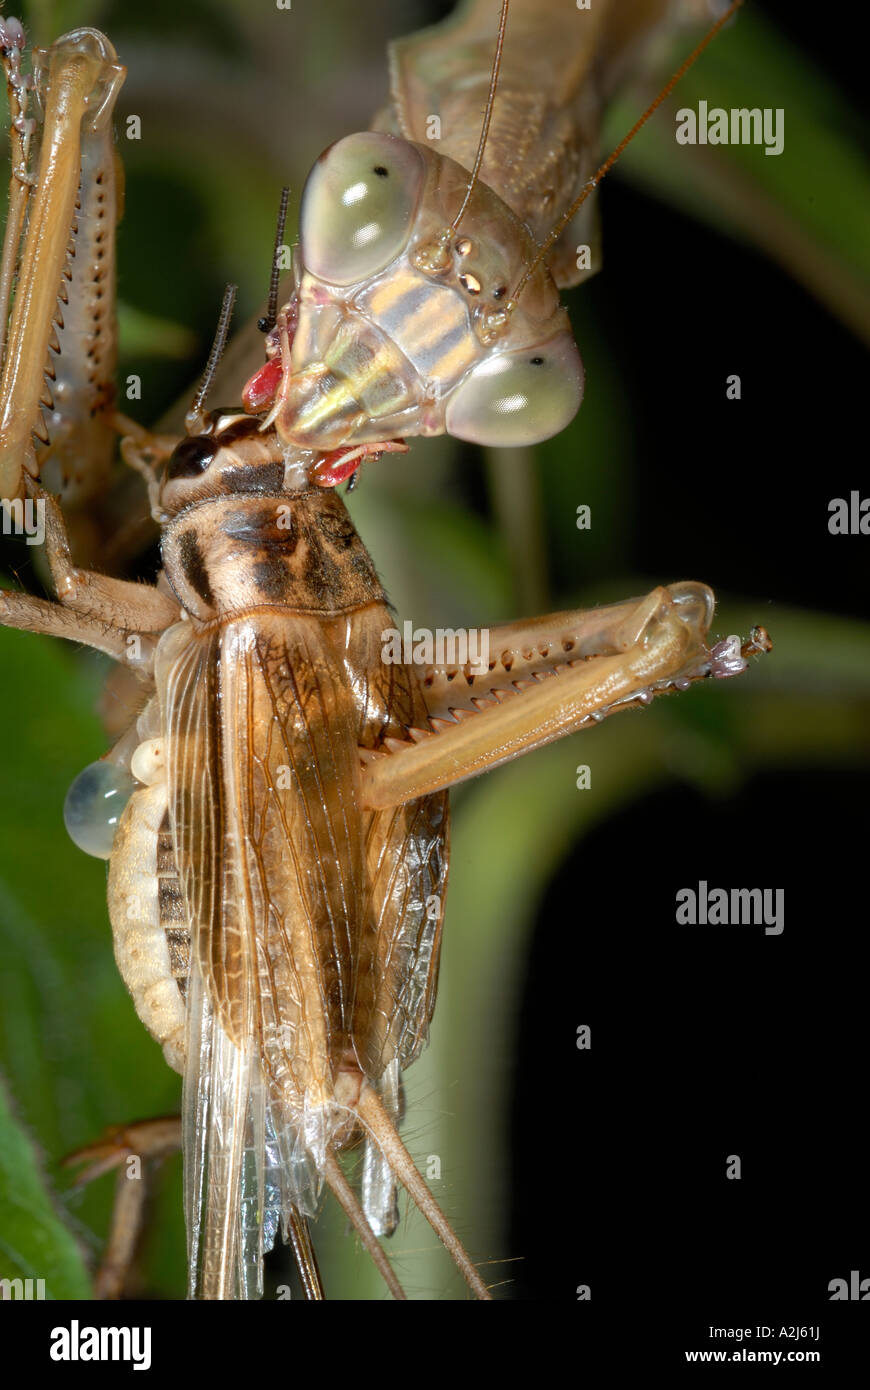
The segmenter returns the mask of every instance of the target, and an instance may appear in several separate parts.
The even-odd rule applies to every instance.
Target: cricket
[[[629,142],[741,8],[648,0],[581,7],[528,0],[467,0],[445,21],[390,45],[391,103],[321,155],[306,179],[288,274],[285,194],[277,187],[275,248],[258,248],[270,301],[259,325],[259,359],[238,370],[230,341],[234,288],[227,287],[209,357],[177,432],[139,420],[117,392],[116,233],[121,195],[113,111],[127,73],[109,37],[82,27],[31,53],[23,25],[4,15],[0,35],[10,106],[10,196],[0,271],[4,336],[0,393],[0,485],[5,521],[42,553],[51,599],[15,588],[0,589],[0,624],[95,649],[118,667],[111,747],[72,784],[64,815],[75,844],[108,864],[108,909],[115,959],[139,1018],[183,1081],[181,1116],[127,1117],[73,1156],[85,1181],[119,1171],[115,1215],[94,1281],[98,1297],[122,1297],[143,1216],[145,1184],[124,1180],[130,1154],[149,1163],[182,1146],[189,1298],[240,1301],[264,1296],[264,1256],[279,1240],[290,1246],[305,1299],[329,1297],[329,1274],[317,1261],[317,1215],[333,1200],[395,1299],[408,1297],[389,1255],[404,1191],[480,1301],[499,1297],[501,1275],[478,1261],[404,1144],[404,1077],[425,1048],[436,1003],[442,934],[474,929],[449,914],[449,792],[460,783],[665,695],[696,700],[693,686],[738,675],[772,643],[761,625],[744,638],[715,634],[713,590],[693,578],[590,609],[530,615],[464,632],[460,649],[403,630],[337,487],[361,488],[385,456],[409,470],[427,467],[414,439],[445,434],[485,448],[522,448],[557,435],[584,406],[583,358],[559,295],[596,267],[596,189]],[[685,60],[614,151],[600,148],[601,113],[665,28],[683,37]],[[150,584],[121,577],[105,565],[107,519],[129,497],[159,533],[160,565]]]

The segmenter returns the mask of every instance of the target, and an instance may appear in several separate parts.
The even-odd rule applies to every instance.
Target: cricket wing
[[[291,1204],[307,1212],[316,1211],[325,1154],[334,1127],[333,1081],[352,1041],[354,972],[363,912],[362,834],[357,805],[356,723],[347,710],[350,697],[333,652],[324,645],[322,624],[292,615],[256,615],[202,633],[181,622],[162,639],[155,665],[167,739],[169,798],[179,876],[191,931],[191,975],[198,978],[199,1004],[190,1003],[185,1100],[189,1220],[201,1274],[200,1297],[238,1297],[252,1240],[242,1208],[262,1211],[264,1132],[282,1175],[279,1203],[286,1219]]]
[[[355,964],[353,1030],[358,1060],[369,1081],[375,1085],[391,1062],[405,1068],[417,1056],[425,1042],[435,998],[447,864],[448,807],[446,794],[438,793],[410,804],[362,815],[364,890]],[[355,783],[359,778],[357,745],[373,750],[405,736],[405,730],[426,719],[426,701],[416,669],[383,658],[384,640],[393,623],[389,610],[375,603],[348,616],[348,634],[341,645],[354,654],[357,725],[353,751]]]
[[[396,1058],[403,1069],[416,1059],[427,1039],[430,1019],[434,1008],[441,938],[441,927],[447,878],[447,807],[445,795],[426,796],[373,817],[366,845],[370,910],[377,936],[377,1001],[367,1043],[366,1072],[377,1078],[386,1064]]]
[[[197,637],[189,623],[181,623],[168,631],[158,650],[158,682],[166,732],[170,807],[178,869],[191,935],[191,955],[187,994],[187,1034],[183,1097],[183,1143],[185,1158],[185,1193],[191,1298],[230,1299],[258,1296],[261,1264],[261,1233],[244,1229],[244,1214],[262,1210],[263,1086],[253,1027],[253,950],[238,898],[230,883],[232,868],[221,859],[224,844],[232,849],[226,791],[222,773],[223,733],[219,716],[219,635]]]

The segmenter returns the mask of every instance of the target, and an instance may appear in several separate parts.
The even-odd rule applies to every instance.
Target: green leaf
[[[57,1213],[41,1170],[37,1150],[13,1115],[4,1087],[0,1084],[0,1279],[44,1280],[44,1297],[51,1299],[89,1299],[90,1281],[75,1239]]]
[[[3,848],[0,857],[0,1061],[17,1111],[53,1166],[74,1149],[96,1140],[107,1126],[172,1112],[178,1105],[179,1082],[140,1023],[115,966],[105,895],[106,865],[81,853],[65,835],[61,811],[66,790],[81,768],[106,752],[107,743],[96,716],[97,695],[108,664],[103,659],[32,634],[3,630],[0,725],[16,734],[5,739],[0,770],[0,820]],[[65,1198],[95,1252],[105,1238],[115,1185],[110,1177]]]

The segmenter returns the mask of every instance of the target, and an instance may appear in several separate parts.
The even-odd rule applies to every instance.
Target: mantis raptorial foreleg
[[[114,390],[115,342],[114,305],[114,225],[119,211],[111,112],[125,75],[111,44],[94,29],[77,29],[56,42],[49,51],[34,51],[33,84],[43,113],[38,166],[34,173],[0,389],[0,496],[11,498],[21,494],[23,471],[37,477],[48,453],[53,454],[60,481],[89,494],[104,487],[114,448],[114,432],[107,414]],[[7,225],[4,263],[16,255],[19,226],[13,221]],[[22,182],[22,171],[13,172],[13,181]]]
[[[492,659],[486,672],[476,676],[470,667],[430,669],[423,678],[431,729],[409,729],[409,741],[387,740],[384,749],[363,751],[362,799],[368,808],[385,808],[457,783],[576,730],[593,725],[611,712],[649,703],[655,695],[705,677],[736,674],[745,667],[745,655],[768,646],[762,629],[742,651],[736,638],[709,648],[705,642],[713,611],[713,594],[704,584],[684,583],[654,590],[644,598],[596,610],[556,614],[529,622],[494,628],[489,636]]]

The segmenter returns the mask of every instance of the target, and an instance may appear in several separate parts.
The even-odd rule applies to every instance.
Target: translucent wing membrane
[[[398,1118],[400,1066],[413,1060],[424,1043],[434,1002],[446,869],[446,805],[441,795],[383,813],[360,814],[357,793],[359,739],[399,731],[425,709],[401,668],[383,667],[378,654],[386,611],[379,606],[371,615],[321,623],[298,614],[237,620],[217,631],[197,633],[190,623],[177,624],[161,641],[156,675],[169,739],[169,789],[179,873],[192,932],[184,1106],[186,1186],[193,1293],[208,1298],[256,1296],[263,1251],[297,1211],[315,1215],[331,1150],[362,1134],[353,1106],[363,1080],[379,1089],[387,1116]],[[363,1206],[376,1232],[392,1230],[396,1219],[395,1180],[377,1145],[368,1141]],[[355,702],[337,654],[349,648],[358,654]],[[348,644],[348,623],[360,628]]]
[[[264,1128],[262,1086],[258,1063],[249,1048],[243,1051],[227,1037],[216,1009],[210,1004],[199,967],[193,966],[189,983],[188,1040],[183,1102],[183,1140],[185,1156],[185,1206],[188,1241],[189,1297],[227,1299],[260,1297],[262,1290]]]

